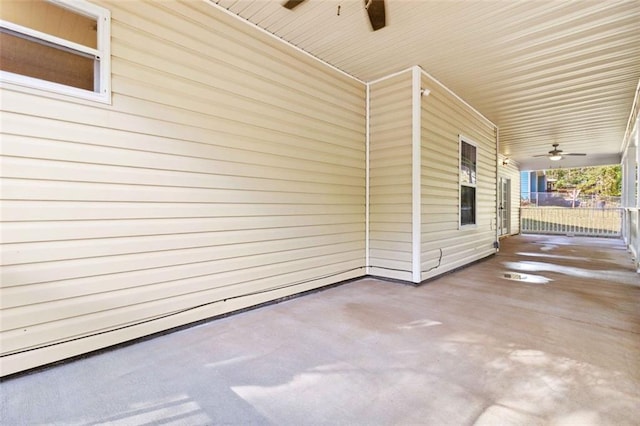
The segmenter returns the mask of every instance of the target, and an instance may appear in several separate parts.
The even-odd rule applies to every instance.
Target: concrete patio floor
[[[247,312],[6,381],[0,384],[0,425],[59,424],[242,424],[317,425],[325,424],[516,425],[640,425],[640,278],[633,270],[629,256],[620,240],[564,237],[521,236],[504,239],[499,255],[417,287],[367,278],[299,298]]]

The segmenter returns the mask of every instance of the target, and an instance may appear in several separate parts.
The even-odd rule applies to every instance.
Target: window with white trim
[[[476,171],[477,165],[477,149],[476,145],[464,140],[461,136],[459,140],[460,148],[460,177],[459,181],[460,191],[460,226],[476,225],[476,195],[477,175]]]
[[[13,84],[104,102],[110,102],[110,11],[82,0],[2,0],[0,11],[0,81]]]

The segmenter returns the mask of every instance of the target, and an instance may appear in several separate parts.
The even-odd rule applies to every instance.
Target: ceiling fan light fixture
[[[557,161],[562,160],[566,156],[586,156],[586,153],[566,153],[562,150],[558,148],[559,144],[554,142],[553,149],[546,154],[534,155],[534,157],[545,157],[552,161]]]

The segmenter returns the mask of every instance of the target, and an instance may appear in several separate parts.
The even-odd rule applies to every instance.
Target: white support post
[[[635,202],[636,200],[635,206],[640,209],[640,184],[637,179],[640,178],[640,118],[636,121],[635,140],[636,152],[635,159],[636,157],[635,166],[636,171],[635,176],[636,181],[634,182],[636,189]]]
[[[421,282],[421,100],[422,96],[421,89],[421,70],[419,66],[412,67],[412,280],[415,284]]]
[[[495,168],[495,186],[496,190],[495,195],[496,195],[495,222],[495,252],[499,251],[499,245],[501,229],[503,225],[501,224],[502,219],[500,205],[500,200],[502,188],[500,186],[500,140],[499,129],[496,125],[495,130],[496,149]]]
[[[624,152],[621,161],[621,197],[620,202],[621,204],[623,217],[622,218],[622,236],[625,244],[629,245],[629,238],[630,234],[629,229],[629,219],[630,217],[628,209],[629,187],[629,183],[627,180],[628,156],[628,152]]]
[[[621,161],[621,207],[625,208],[629,207],[629,201],[630,188],[629,183],[627,178],[629,165],[628,158],[629,152],[628,151],[623,153]]]
[[[635,163],[632,174],[632,188],[634,185],[636,189],[635,198],[635,211],[636,219],[635,239],[630,243],[634,245],[634,251],[636,255],[636,272],[640,273],[640,182],[638,182],[638,178],[640,178],[640,118],[636,119],[635,138],[635,155]]]
[[[623,207],[630,208],[637,207],[637,197],[635,185],[638,149],[635,147],[629,146],[623,160],[623,186],[622,190],[623,200]]]
[[[623,238],[628,248],[635,257],[636,269],[640,273],[640,239],[638,236],[640,232],[639,216],[640,196],[640,192],[637,188],[637,177],[639,172],[640,162],[640,149],[636,146],[628,145],[622,161],[622,193],[623,221]]]

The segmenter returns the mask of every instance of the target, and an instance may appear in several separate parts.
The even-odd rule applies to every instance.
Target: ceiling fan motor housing
[[[376,31],[386,26],[386,19],[385,4],[384,0],[364,0],[364,7],[366,11],[373,31]],[[288,9],[292,10],[307,0],[288,0],[282,6]],[[339,9],[338,10],[338,16],[339,14]]]

